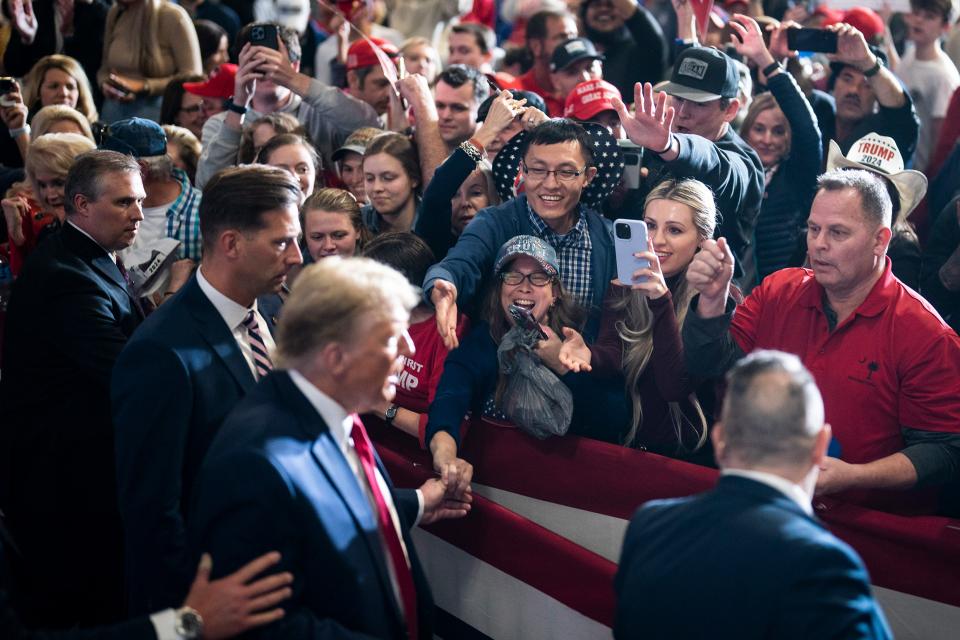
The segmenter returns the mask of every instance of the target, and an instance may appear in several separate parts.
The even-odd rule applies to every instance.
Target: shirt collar
[[[884,256],[885,264],[883,272],[866,297],[856,309],[853,314],[869,317],[878,315],[884,311],[888,305],[894,298],[898,289],[896,277],[892,273],[892,264],[889,256]],[[803,306],[816,308],[822,311],[825,292],[824,288],[817,282],[812,271],[808,271],[810,279],[803,285],[804,289],[798,301]]]
[[[232,331],[243,323],[251,309],[239,304],[226,296],[214,287],[204,276],[201,266],[197,271],[197,278],[200,288],[214,306],[225,322],[230,329]],[[257,310],[257,304],[255,300],[251,310]]]
[[[315,409],[327,425],[333,438],[342,452],[347,453],[349,435],[352,431],[353,425],[353,417],[341,405],[310,382],[298,371],[291,369],[289,374],[292,381]]]
[[[723,469],[720,475],[743,477],[766,485],[782,493],[799,505],[806,514],[813,515],[813,511],[810,496],[798,485],[781,476],[761,471],[741,469]]]
[[[532,208],[528,199],[524,198],[529,218],[532,224],[539,234],[545,238],[552,238],[558,240],[561,245],[566,245],[575,242],[581,238],[586,228],[585,216],[582,211],[582,205],[578,203],[575,213],[577,219],[576,222],[566,234],[558,234],[552,230]]]
[[[76,230],[83,235],[88,238],[104,251],[108,255],[115,261],[117,257],[115,252],[108,251],[98,242],[86,231],[75,224],[71,220],[67,219],[65,223],[69,224]]]

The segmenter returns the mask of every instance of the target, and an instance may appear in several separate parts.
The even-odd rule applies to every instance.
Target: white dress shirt
[[[374,519],[378,521],[377,512],[377,504],[369,485],[351,435],[353,424],[353,417],[332,398],[320,390],[297,371],[292,369],[288,371],[293,382],[314,408],[327,425],[332,436],[340,449],[370,504]],[[378,468],[374,467],[377,485],[387,505],[393,525],[397,532],[406,562],[410,566],[409,554],[403,538],[401,526],[391,493]],[[391,583],[399,608],[403,612],[402,598],[394,567],[390,559],[391,555],[387,546],[385,537],[381,534],[380,539]],[[416,522],[419,522],[423,512],[423,497],[421,492],[417,489],[418,507]]]
[[[197,278],[200,288],[216,309],[230,330],[242,353],[254,378],[257,379],[255,361],[249,339],[247,327],[243,323],[249,313],[250,309],[232,300],[217,290],[204,276],[201,266],[197,271]],[[275,351],[275,344],[266,322],[257,309],[256,299],[252,307],[255,313],[260,335],[272,359]]]
[[[742,469],[722,469],[721,475],[737,476],[756,481],[771,487],[784,494],[799,505],[807,515],[814,515],[811,503],[811,498],[802,487],[781,476],[765,472]]]

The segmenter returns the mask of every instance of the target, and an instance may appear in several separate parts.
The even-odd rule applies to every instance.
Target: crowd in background
[[[899,514],[960,514],[960,32],[955,0],[911,0],[908,12],[773,0],[724,0],[700,17],[689,0],[357,0],[332,4],[305,0],[55,0],[5,0],[0,25],[0,187],[1,193],[0,510],[16,544],[14,607],[29,627],[101,624],[196,602],[210,572],[199,553],[222,543],[235,584],[247,585],[245,617],[225,625],[220,638],[260,624],[279,624],[275,613],[251,616],[286,597],[298,568],[285,559],[241,553],[222,539],[221,523],[195,505],[231,509],[209,467],[221,429],[244,398],[289,365],[296,388],[313,381],[302,358],[316,345],[289,327],[324,333],[303,314],[312,288],[325,285],[312,265],[362,256],[395,269],[420,296],[405,307],[396,392],[358,406],[418,441],[431,455],[446,500],[468,501],[474,468],[462,451],[470,416],[514,425],[537,439],[574,434],[709,466],[721,465],[712,426],[721,418],[724,377],[739,359],[761,348],[797,355],[820,387],[828,425],[815,491]],[[800,28],[819,29],[829,43],[823,52],[796,51],[790,44]],[[342,369],[344,380],[379,385],[369,355]],[[412,620],[403,576],[390,574],[407,625]],[[433,486],[421,489],[419,518],[436,518]],[[284,579],[262,584],[249,579],[276,562]],[[325,374],[343,365],[330,354]]]

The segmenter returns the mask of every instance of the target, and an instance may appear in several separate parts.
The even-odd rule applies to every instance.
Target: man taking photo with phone
[[[322,157],[326,166],[332,166],[332,155],[353,131],[364,126],[380,127],[376,111],[369,104],[299,72],[301,49],[297,33],[291,29],[268,23],[255,23],[245,27],[238,35],[235,45],[239,52],[239,67],[236,75],[234,96],[227,104],[227,110],[208,119],[203,128],[203,151],[198,165],[196,177],[197,186],[202,189],[208,180],[218,171],[235,164],[244,126],[269,113],[281,112],[294,115],[305,128],[310,139]],[[277,49],[254,43],[252,36],[254,32],[265,37],[264,43],[272,42],[269,31],[276,32]]]

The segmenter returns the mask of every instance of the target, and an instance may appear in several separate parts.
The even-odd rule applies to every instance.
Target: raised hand
[[[19,86],[15,86],[17,87],[0,98],[0,118],[7,127],[10,130],[23,128],[26,123],[28,109],[23,101]]]
[[[876,60],[861,32],[854,27],[844,23],[836,23],[825,28],[835,32],[838,37],[837,52],[830,57],[833,59],[854,66],[861,70],[867,70],[874,65]]]
[[[261,61],[256,55],[253,45],[248,43],[241,49],[238,60],[238,69],[235,78],[235,84],[233,102],[245,107],[255,89],[256,82],[265,76],[260,67]]]
[[[697,314],[703,318],[717,317],[723,314],[734,270],[734,256],[725,239],[721,237],[718,241],[707,240],[701,245],[701,249],[687,268],[686,276],[687,282],[701,294],[697,309]]]
[[[566,327],[562,329],[564,336],[564,340],[559,352],[559,359],[571,372],[588,372],[592,370],[591,362],[592,354],[589,348],[586,344],[581,334],[572,328]]]
[[[13,23],[19,35],[21,42],[25,45],[29,45],[33,43],[36,37],[38,26],[38,22],[33,12],[31,0],[9,0],[9,9],[13,19]]]
[[[457,290],[454,284],[444,280],[435,280],[431,292],[431,301],[435,308],[435,313],[438,331],[447,349],[451,350],[460,345],[456,333],[458,311],[457,306]]]
[[[0,203],[0,207],[2,207],[10,241],[17,246],[22,246],[26,241],[22,226],[24,218],[29,214],[29,206],[26,201],[22,196],[16,195],[12,197],[3,199]]]
[[[775,59],[780,60],[790,57],[796,57],[797,51],[789,49],[787,39],[787,30],[793,28],[801,28],[801,24],[790,20],[784,20],[775,26],[771,25],[768,29],[771,33],[769,50],[771,54]]]
[[[666,106],[667,95],[662,92],[654,100],[652,83],[635,83],[635,116],[630,114],[621,99],[614,98],[613,103],[619,115],[622,127],[631,141],[640,146],[658,153],[662,153],[667,150],[671,141],[671,130],[675,114],[674,108]]]
[[[270,623],[283,617],[284,611],[276,606],[293,594],[289,586],[293,581],[293,575],[289,573],[271,574],[257,580],[256,577],[280,561],[281,555],[277,552],[270,552],[253,560],[228,576],[211,582],[209,578],[213,559],[206,553],[202,558],[194,581],[184,604],[196,610],[204,621],[203,638],[214,640],[231,637],[250,629]]]
[[[569,369],[562,361],[559,356],[563,342],[548,326],[541,324],[541,330],[547,335],[547,339],[538,341],[537,346],[537,354],[545,365],[557,374],[561,376],[567,373]]]
[[[765,44],[763,38],[763,34],[758,23],[752,17],[742,14],[734,14],[728,23],[732,31],[731,43],[739,54],[754,62],[760,70],[775,61]]]

